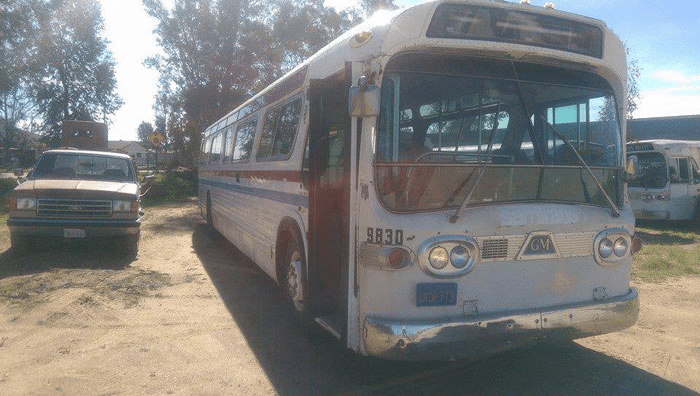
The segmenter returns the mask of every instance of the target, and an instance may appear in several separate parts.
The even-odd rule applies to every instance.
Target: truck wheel
[[[134,236],[129,236],[125,237],[125,248],[128,258],[132,260],[136,259],[138,252],[138,248],[139,236],[138,234]]]
[[[13,253],[26,253],[29,243],[29,237],[15,233],[11,233],[10,238],[11,246]]]

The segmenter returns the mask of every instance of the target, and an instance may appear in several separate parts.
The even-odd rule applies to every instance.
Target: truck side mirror
[[[20,177],[23,176],[23,169],[21,168],[15,168],[13,171],[13,172],[16,177]]]

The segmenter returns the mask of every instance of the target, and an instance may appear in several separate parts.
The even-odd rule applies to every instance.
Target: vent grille
[[[482,259],[487,259],[506,258],[508,255],[508,239],[490,239],[482,241],[481,256]]]
[[[111,216],[112,203],[108,200],[84,200],[62,199],[39,199],[37,203],[37,213],[39,216],[52,217],[107,217]]]

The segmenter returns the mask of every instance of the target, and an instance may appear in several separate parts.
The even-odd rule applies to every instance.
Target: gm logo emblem
[[[551,232],[542,231],[540,232],[534,232],[529,235],[522,247],[517,257],[518,260],[553,258],[560,257],[555,243],[553,235]]]

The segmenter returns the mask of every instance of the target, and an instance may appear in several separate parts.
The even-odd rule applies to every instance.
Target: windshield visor
[[[574,151],[584,160],[616,205],[621,201],[621,138],[614,97],[604,80],[583,72],[498,62],[473,61],[462,59],[435,60],[431,72],[420,70],[389,70],[382,82],[381,108],[375,145],[375,176],[381,201],[391,210],[400,212],[458,208],[471,190],[470,205],[518,201],[550,201],[580,203],[607,206],[606,200]],[[449,68],[450,74],[440,74],[438,66]],[[561,135],[566,137],[571,146],[562,142]],[[398,69],[403,69],[408,62],[400,62]],[[454,74],[460,68],[464,75]]]

